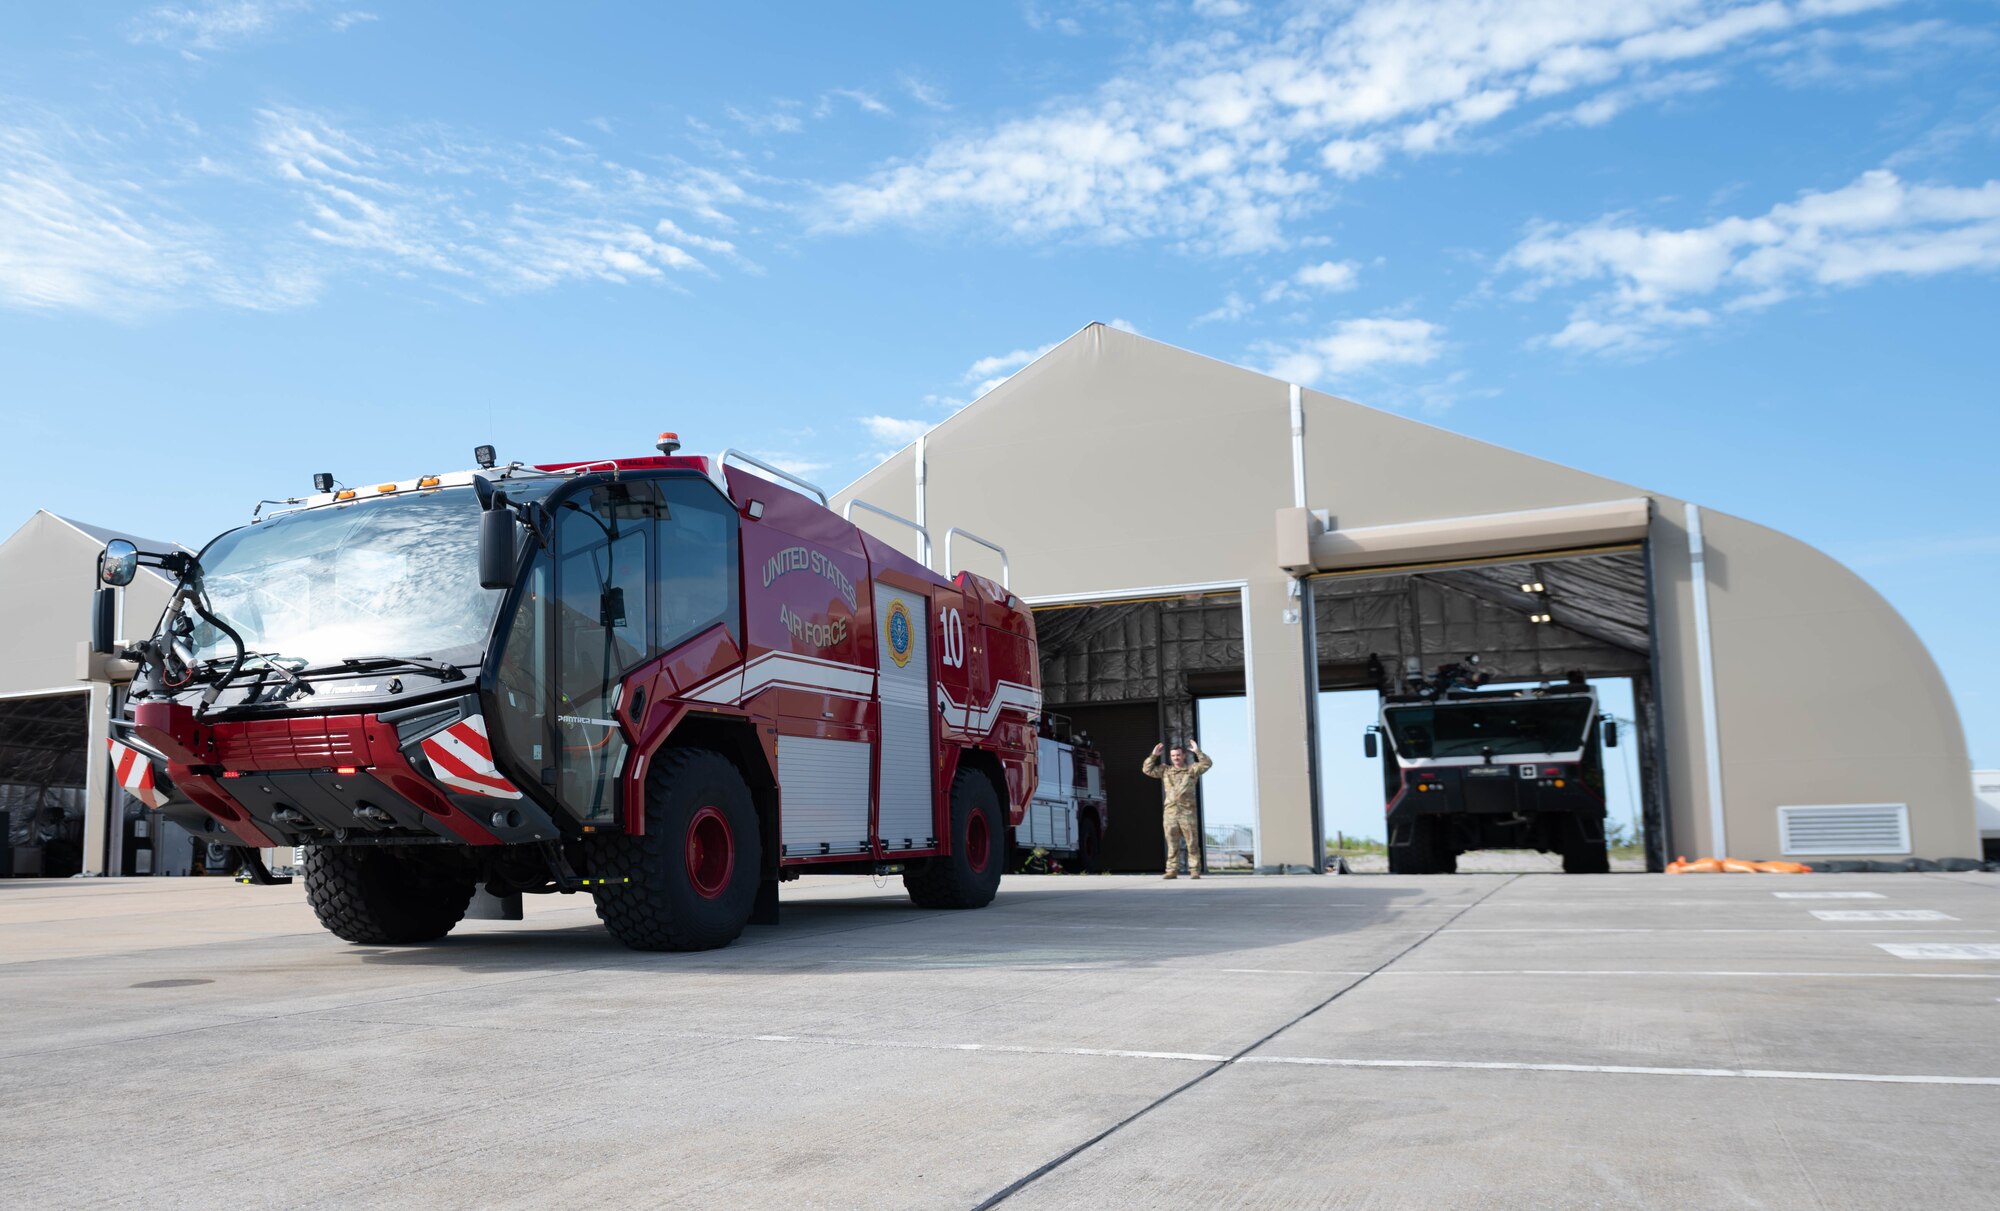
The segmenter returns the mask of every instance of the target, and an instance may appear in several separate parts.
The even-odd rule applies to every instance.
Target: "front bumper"
[[[176,703],[140,703],[128,733],[134,748],[154,754],[164,770],[169,812],[185,800],[222,825],[243,845],[269,846],[317,843],[494,845],[559,839],[556,822],[533,801],[496,776],[466,779],[462,741],[476,721],[479,740],[485,734],[474,695],[378,714],[303,716],[280,719],[199,722],[190,707]],[[449,769],[433,764],[433,750],[452,763]]]

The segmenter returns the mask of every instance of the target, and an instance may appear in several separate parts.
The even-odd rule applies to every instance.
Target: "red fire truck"
[[[475,452],[480,469],[348,488],[316,475],[316,490],[215,539],[196,556],[110,544],[99,563],[106,586],[127,583],[141,562],[178,577],[176,593],[152,637],[118,650],[109,588],[98,594],[92,646],[136,662],[136,682],[111,747],[120,782],[149,804],[241,846],[250,881],[267,881],[261,847],[303,845],[307,898],[328,930],[357,944],[419,943],[445,935],[468,913],[519,920],[522,893],[588,892],[611,933],[634,949],[704,949],[728,944],[747,923],[776,920],[778,883],[806,873],[900,873],[911,899],[928,908],[979,908],[995,896],[1012,826],[1022,821],[1035,787],[1040,675],[1030,611],[1001,583],[962,571],[949,581],[912,559],[830,510],[819,488],[737,451],[690,458],[668,434],[654,457],[499,467],[487,446]]]

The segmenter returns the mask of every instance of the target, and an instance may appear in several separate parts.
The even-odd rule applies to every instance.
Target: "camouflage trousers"
[[[1185,854],[1190,874],[1199,873],[1201,847],[1196,809],[1191,806],[1182,808],[1170,807],[1165,808],[1163,823],[1167,849],[1165,873],[1173,874],[1177,871],[1180,857]]]

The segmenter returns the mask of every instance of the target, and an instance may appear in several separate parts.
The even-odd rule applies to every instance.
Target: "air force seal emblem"
[[[891,603],[884,620],[884,635],[890,657],[898,667],[907,666],[911,658],[914,644],[914,633],[911,615],[902,599],[895,599]]]

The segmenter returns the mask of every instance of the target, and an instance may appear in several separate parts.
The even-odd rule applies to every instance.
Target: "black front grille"
[[[1465,810],[1472,812],[1511,813],[1518,807],[1515,779],[1491,777],[1466,777],[1462,783]]]

